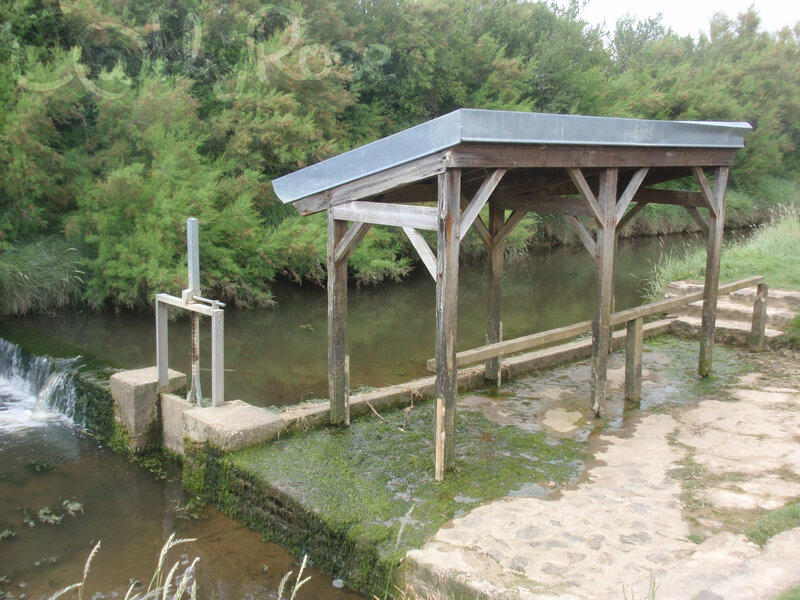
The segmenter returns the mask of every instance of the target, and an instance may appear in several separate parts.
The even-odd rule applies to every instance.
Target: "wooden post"
[[[762,351],[764,347],[767,312],[768,286],[766,283],[760,283],[757,288],[756,298],[754,302],[751,331],[749,343],[750,349],[754,351]]]
[[[458,264],[460,241],[460,201],[461,169],[448,169],[438,176],[438,234],[436,308],[436,349],[437,371],[435,389],[436,404],[435,421],[435,479],[442,482],[445,471],[452,471],[455,467],[456,404],[458,391],[456,359],[458,272]]]
[[[330,420],[331,424],[349,425],[350,420],[349,409],[349,363],[347,353],[347,262],[346,257],[336,262],[335,257],[336,247],[347,232],[347,221],[334,219],[332,210],[328,208],[327,273],[328,313],[328,376],[330,407]]]
[[[709,210],[709,225],[702,319],[698,371],[701,376],[706,376],[710,374],[713,360],[713,350],[721,252],[723,237],[725,210],[725,197],[728,175],[728,167],[719,167],[716,171],[713,185],[712,198],[706,198],[709,202],[713,201],[714,210]],[[695,169],[696,176],[702,176],[702,169]],[[701,189],[706,181],[701,180]]]
[[[505,218],[505,210],[490,204],[489,223],[489,228],[492,244],[488,251],[488,293],[486,331],[486,345],[502,341],[502,284],[504,260],[504,241],[498,238],[498,233],[504,224]],[[485,379],[492,382],[497,386],[501,386],[501,357],[494,357],[486,360],[485,365]]]
[[[598,202],[601,221],[597,229],[596,252],[596,286],[593,328],[591,386],[591,407],[598,418],[607,392],[607,367],[609,350],[611,325],[610,321],[613,292],[614,251],[616,232],[616,196],[618,169],[604,169],[600,174]]]
[[[626,350],[625,383],[625,400],[639,403],[641,395],[642,375],[643,320],[642,317],[627,321]]]

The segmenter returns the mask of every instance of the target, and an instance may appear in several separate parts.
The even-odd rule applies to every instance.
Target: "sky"
[[[708,32],[710,19],[715,12],[723,12],[733,19],[753,3],[762,20],[761,25],[762,30],[777,31],[787,24],[791,27],[800,20],[800,2],[795,0],[602,0],[590,0],[581,13],[583,18],[590,23],[599,24],[605,20],[608,31],[612,29],[618,18],[627,13],[641,20],[662,12],[662,23],[681,35],[691,35],[697,39],[699,32]],[[567,4],[567,0],[559,0],[559,4]]]

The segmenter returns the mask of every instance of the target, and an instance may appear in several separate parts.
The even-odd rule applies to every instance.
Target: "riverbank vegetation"
[[[149,309],[156,291],[178,292],[185,284],[185,218],[200,218],[203,291],[240,307],[268,306],[272,301],[269,284],[279,277],[318,282],[324,279],[325,221],[320,217],[300,218],[276,198],[269,183],[273,178],[461,107],[470,107],[648,118],[749,121],[754,127],[732,171],[728,218],[731,225],[759,223],[776,202],[794,200],[800,169],[800,26],[765,33],[753,8],[735,18],[717,14],[699,39],[675,35],[657,20],[620,20],[609,32],[581,21],[577,0],[565,8],[503,0],[278,2],[266,6],[253,0],[168,2],[163,0],[137,2],[27,0],[0,4],[0,269],[23,271],[11,295],[0,294],[0,312],[8,314],[55,309],[72,302],[118,309]],[[413,267],[413,254],[398,232],[374,227],[350,260],[355,281],[366,284],[403,276]],[[571,235],[558,219],[530,218],[509,245],[509,252],[523,252],[529,244],[571,240]],[[675,206],[645,211],[633,235],[694,229],[694,223]],[[43,259],[20,263],[55,242],[64,245],[56,268]],[[479,242],[467,240],[467,254],[480,252]],[[38,283],[50,277],[53,290],[40,290]]]
[[[723,248],[720,266],[720,281],[733,281],[755,275],[763,275],[770,286],[780,289],[800,290],[800,266],[797,259],[800,255],[800,210],[796,207],[784,207],[777,210],[770,222],[757,229],[750,237],[730,242]],[[681,253],[665,256],[654,269],[650,279],[650,296],[654,298],[662,296],[670,282],[687,279],[702,281],[705,273],[706,261],[705,248],[690,248]]]

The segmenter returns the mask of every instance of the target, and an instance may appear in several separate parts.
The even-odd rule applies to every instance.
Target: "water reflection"
[[[287,405],[310,397],[327,397],[327,310],[325,289],[317,286],[277,285],[275,310],[225,312],[226,398],[239,398],[258,405]],[[349,339],[352,386],[384,386],[426,375],[425,362],[434,355],[435,284],[422,268],[408,279],[371,288],[349,288]],[[505,338],[546,330],[592,317],[594,293],[594,262],[581,246],[536,250],[526,258],[507,264],[503,286],[503,323]],[[131,369],[154,364],[154,324],[152,315],[83,312],[51,318],[37,317],[25,321],[102,358]],[[616,306],[618,310],[641,304],[645,280],[655,262],[665,251],[698,241],[696,237],[672,236],[620,241],[616,275]],[[483,344],[486,297],[484,264],[462,264],[460,275],[458,341],[459,350]],[[189,325],[185,319],[170,323],[170,366],[188,373]],[[202,358],[202,365],[209,367],[208,344],[211,336],[205,321],[201,338],[206,353]],[[206,371],[203,389],[210,390],[210,374]]]

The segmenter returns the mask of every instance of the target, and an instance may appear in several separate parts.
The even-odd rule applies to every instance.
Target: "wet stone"
[[[586,557],[586,555],[582,553],[568,552],[567,557],[571,565],[573,565],[584,560]]]
[[[530,541],[534,540],[539,537],[543,534],[543,530],[541,528],[531,525],[515,533],[515,538],[525,541]]]
[[[526,568],[528,565],[528,561],[525,557],[519,556],[515,556],[512,560],[510,564],[510,569],[516,571],[524,573]]]
[[[724,598],[715,593],[708,590],[702,590],[697,596],[697,600],[724,600]]]
[[[638,544],[650,542],[651,538],[647,533],[640,532],[628,536],[624,535],[620,535],[619,538],[622,543],[629,544]]]
[[[543,572],[550,575],[561,575],[568,570],[568,566],[559,565],[549,562],[547,562],[542,565],[541,570]]]
[[[594,535],[588,540],[587,544],[589,548],[596,551],[599,550],[601,546],[605,539],[602,535]]]

